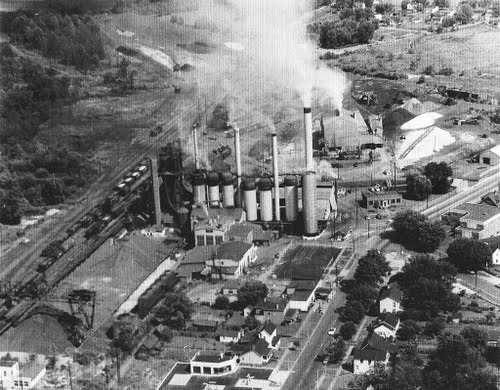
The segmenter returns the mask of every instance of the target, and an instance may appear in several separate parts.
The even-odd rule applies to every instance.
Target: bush
[[[449,76],[453,74],[453,69],[450,67],[444,67],[446,68],[442,68],[439,72],[440,75]]]
[[[225,310],[229,308],[230,303],[229,298],[223,295],[219,295],[221,296],[217,296],[214,303],[212,307],[215,309],[220,310]]]
[[[429,65],[424,69],[423,73],[426,75],[434,76],[433,75],[435,74],[435,70],[433,65]]]
[[[349,340],[354,336],[356,332],[356,328],[355,324],[351,321],[346,321],[341,327],[339,331],[340,334],[344,340]]]

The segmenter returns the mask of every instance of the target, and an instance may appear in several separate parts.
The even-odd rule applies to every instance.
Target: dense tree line
[[[1,21],[2,31],[10,36],[15,43],[22,44],[28,49],[40,51],[43,56],[60,60],[63,64],[72,65],[78,69],[84,71],[97,67],[100,60],[104,58],[104,48],[99,29],[88,17],[64,14],[48,10],[37,11],[20,11],[4,14]]]
[[[464,238],[460,237],[451,242],[447,250],[448,260],[461,271],[472,271],[476,272],[490,264],[492,260],[492,252],[489,246],[485,243],[469,238]]]

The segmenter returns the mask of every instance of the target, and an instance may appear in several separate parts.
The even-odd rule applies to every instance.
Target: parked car
[[[336,332],[336,328],[335,327],[331,327],[327,333],[329,334],[327,335],[334,336]]]

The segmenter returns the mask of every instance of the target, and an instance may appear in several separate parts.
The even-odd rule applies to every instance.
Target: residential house
[[[238,367],[237,360],[237,356],[228,356],[223,354],[215,355],[210,355],[200,354],[200,352],[197,352],[190,361],[190,373],[196,375],[222,375],[232,373],[236,371]]]
[[[262,323],[267,321],[271,321],[276,324],[276,323],[280,323],[283,321],[286,311],[290,308],[289,303],[286,298],[276,297],[266,297],[264,300],[256,304],[254,308],[251,310],[250,314],[255,316],[256,319]]]
[[[210,275],[211,269],[210,267],[206,265],[206,261],[212,257],[216,252],[217,248],[214,244],[209,246],[202,246],[196,247],[186,252],[183,258],[179,262],[176,269],[177,275],[181,281],[189,283],[195,280],[201,280],[205,279]]]
[[[261,366],[268,363],[273,354],[272,349],[267,341],[263,338],[259,338],[259,340],[253,345],[251,349],[244,353],[240,357],[240,364],[245,365],[257,366]]]
[[[45,375],[46,371],[45,365],[40,363],[39,361],[30,361],[22,364],[18,361],[4,361],[0,361],[0,385],[2,389],[9,390],[29,389],[33,389],[43,377]]]
[[[386,339],[394,339],[399,328],[400,324],[400,320],[398,316],[390,312],[386,312],[381,314],[372,327],[374,332],[380,336]]]
[[[483,204],[491,206],[500,207],[500,191],[496,190],[491,192],[490,192],[485,195],[481,198],[480,204]]]
[[[285,293],[289,298],[289,305],[291,309],[296,309],[302,311],[308,311],[313,302],[314,302],[316,289],[317,289],[318,281],[316,280],[299,280],[293,281],[286,287]]]
[[[397,353],[397,347],[393,344],[387,341],[383,337],[373,332],[361,343],[360,347],[353,350],[353,364],[354,374],[362,374],[374,369],[376,363],[386,365],[388,364],[390,355]]]
[[[151,353],[161,350],[161,345],[160,340],[156,334],[152,333],[146,338],[139,349],[138,353],[142,352]]]
[[[387,312],[392,313],[396,313],[402,310],[401,305],[403,294],[399,284],[395,282],[390,284],[389,286],[384,286],[380,292],[379,305],[379,309],[380,313],[385,313]]]
[[[496,145],[490,149],[484,151],[480,153],[480,162],[483,164],[488,165],[495,166],[499,165],[500,161],[500,145]]]
[[[253,243],[254,237],[254,231],[256,226],[261,227],[247,222],[242,222],[244,223],[235,224],[231,226],[228,232],[227,237],[229,241],[238,241],[245,242],[250,244]]]
[[[236,343],[242,338],[244,333],[243,330],[225,329],[221,329],[217,331],[218,336],[221,343]]]
[[[317,299],[326,300],[330,299],[332,294],[332,289],[330,288],[320,287],[315,290],[315,298]]]
[[[269,344],[271,348],[278,348],[280,345],[280,339],[277,335],[277,328],[275,324],[270,321],[265,322],[267,323],[262,324],[258,336],[263,339]]]
[[[459,221],[459,226],[455,230],[455,235],[458,237],[463,237],[477,239],[484,239],[496,236],[500,236],[500,208],[484,204],[463,203],[442,215],[442,220],[453,225],[453,221]]]
[[[227,236],[228,231],[233,224],[242,222],[244,219],[244,214],[242,208],[207,208],[205,205],[199,208],[193,209],[191,213],[191,229],[194,233],[195,245],[198,246],[220,244],[228,239]]]
[[[195,330],[199,332],[209,332],[211,333],[216,331],[217,329],[218,324],[216,321],[210,320],[195,320],[192,325]]]
[[[497,236],[482,240],[481,241],[485,243],[489,246],[492,253],[491,265],[500,265],[500,236]]]
[[[393,206],[399,206],[403,203],[403,199],[402,194],[397,191],[393,190],[381,190],[377,191],[362,191],[362,202],[364,206],[368,209],[374,209],[385,208]]]
[[[243,285],[240,281],[234,279],[230,279],[225,282],[222,288],[222,294],[227,297],[231,300],[233,301],[237,299],[237,293],[238,289]]]
[[[299,310],[295,309],[288,309],[285,314],[283,321],[285,324],[289,324],[295,322],[297,319],[299,314]]]
[[[231,241],[229,242],[225,242],[219,246],[211,259],[207,259],[205,264],[211,268],[212,279],[233,279],[244,273],[250,264],[255,261],[256,257],[255,245],[238,241]]]

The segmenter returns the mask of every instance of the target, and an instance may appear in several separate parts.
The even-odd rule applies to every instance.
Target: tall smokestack
[[[197,170],[201,167],[199,167],[198,150],[198,143],[197,130],[198,124],[194,124],[193,127],[193,134],[194,150],[194,154],[195,170]]]
[[[304,96],[304,121],[305,143],[305,155],[306,171],[310,172],[314,171],[313,148],[312,122],[311,99],[310,90],[306,89]]]
[[[235,123],[233,124],[234,136],[235,156],[236,164],[237,186],[237,190],[238,198],[237,196],[238,203],[238,207],[242,207],[242,190],[241,186],[242,180],[241,155],[240,136],[240,130]]]
[[[272,141],[273,163],[274,189],[275,195],[274,201],[275,215],[275,220],[280,222],[280,200],[279,185],[278,162],[278,157],[277,134],[275,128],[272,133]]]
[[[155,227],[161,227],[161,219],[160,196],[159,187],[158,170],[157,161],[155,157],[149,156],[150,164],[150,169],[152,180],[153,199],[154,203],[155,221]]]

